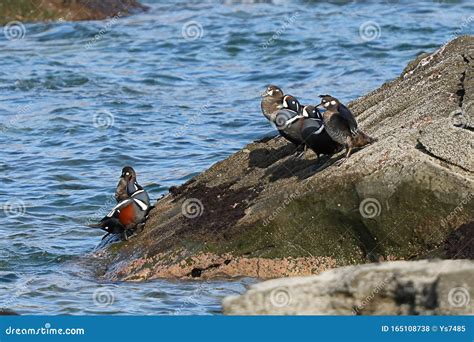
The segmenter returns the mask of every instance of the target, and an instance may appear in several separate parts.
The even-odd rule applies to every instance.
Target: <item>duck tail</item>
[[[86,227],[93,228],[100,228],[98,229],[102,228],[102,225],[98,223],[93,223],[95,224],[87,224]]]
[[[355,147],[362,147],[369,144],[376,142],[378,140],[375,138],[371,137],[365,133],[359,130],[354,138],[354,143]]]

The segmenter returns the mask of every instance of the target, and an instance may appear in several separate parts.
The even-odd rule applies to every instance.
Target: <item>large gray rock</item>
[[[316,276],[287,278],[271,280],[254,285],[243,295],[225,298],[223,302],[224,313],[232,315],[469,315],[474,313],[474,262],[466,260],[425,261],[399,261],[346,267],[330,270]]]
[[[450,258],[473,258],[474,188],[474,36],[465,36],[456,39],[429,55],[425,55],[411,62],[401,76],[349,104],[364,131],[377,138],[377,142],[355,153],[339,167],[333,163],[343,155],[334,156],[328,163],[317,163],[310,152],[305,160],[294,158],[292,145],[282,138],[252,143],[174,190],[157,202],[143,231],[130,241],[112,246],[103,252],[103,277],[114,280],[142,280],[165,277],[187,278],[192,277],[250,276],[262,278],[317,274],[328,268],[385,260],[420,259],[429,257]],[[255,99],[255,115],[265,120],[259,111],[259,100]]]

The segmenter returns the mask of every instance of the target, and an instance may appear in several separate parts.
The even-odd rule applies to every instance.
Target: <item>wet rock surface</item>
[[[473,183],[474,69],[474,36],[466,36],[455,39],[432,54],[421,56],[409,64],[401,76],[349,104],[363,130],[379,140],[354,154],[339,167],[335,163],[343,154],[317,162],[309,151],[305,158],[296,159],[293,147],[280,137],[252,143],[164,196],[152,211],[143,232],[129,241],[112,245],[99,253],[102,264],[100,275],[108,279],[137,281],[162,277],[185,278],[209,278],[225,276],[254,276],[264,278],[316,274],[328,268],[377,261],[433,257],[448,258],[472,258],[472,225],[474,221]],[[256,102],[254,115],[261,115]]]
[[[62,20],[69,21],[92,20],[100,20],[117,16],[120,17],[140,11],[144,11],[148,8],[135,0],[7,0],[0,3],[0,23],[7,23],[14,20],[29,21]]]
[[[474,280],[474,262],[469,260],[457,260],[431,261],[423,260],[421,261],[398,261],[345,267],[327,271],[317,276],[288,278],[271,280],[254,285],[242,296],[228,297],[223,300],[224,313],[235,315],[346,315],[474,315],[474,304],[471,299],[474,294],[472,287]]]

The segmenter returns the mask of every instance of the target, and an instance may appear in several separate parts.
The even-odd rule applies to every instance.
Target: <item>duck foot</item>
[[[340,167],[347,159],[347,157],[345,157],[339,160],[334,163],[335,166]]]
[[[134,231],[134,233],[135,235],[142,232],[144,230],[145,224],[146,223],[141,223],[139,224],[138,224]]]
[[[294,159],[303,159],[301,158],[305,159],[304,156],[305,158],[306,151],[302,150],[304,151],[298,151],[298,149],[294,155]]]

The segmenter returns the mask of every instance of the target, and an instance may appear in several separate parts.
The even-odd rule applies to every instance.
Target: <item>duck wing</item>
[[[348,125],[350,130],[353,134],[357,133],[358,129],[358,125],[356,120],[352,113],[347,107],[342,104],[339,104],[338,108],[339,116],[346,121]]]

